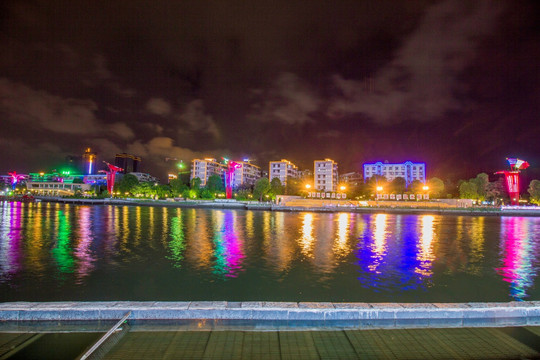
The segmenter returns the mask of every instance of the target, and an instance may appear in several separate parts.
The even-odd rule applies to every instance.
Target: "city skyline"
[[[523,174],[528,179],[540,177],[538,158],[540,78],[537,60],[540,54],[539,5],[532,1],[340,2],[281,2],[207,2],[187,3],[122,1],[113,3],[31,2],[15,0],[4,2],[0,27],[0,152],[0,172],[54,168],[68,156],[81,154],[88,146],[98,153],[98,161],[114,161],[114,154],[127,152],[142,157],[142,170],[163,178],[171,164],[164,159],[176,158],[185,162],[206,157],[254,158],[259,166],[287,157],[302,169],[311,168],[313,159],[331,158],[338,162],[340,170],[362,172],[362,163],[388,160],[392,163],[408,160],[426,162],[429,175],[456,180],[469,178],[480,172],[494,172],[506,168],[505,157],[526,158],[532,166]]]

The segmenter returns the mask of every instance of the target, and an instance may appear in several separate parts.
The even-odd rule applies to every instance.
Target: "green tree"
[[[161,199],[167,198],[171,196],[171,190],[169,185],[161,184],[157,184],[159,185],[154,185],[153,190],[153,195]]]
[[[236,199],[240,201],[242,201],[249,200],[251,195],[252,195],[250,190],[246,189],[240,189],[236,194]]]
[[[437,198],[443,197],[445,190],[445,186],[444,182],[440,179],[436,177],[433,177],[427,181],[427,185],[429,188],[428,192],[429,190],[430,197]]]
[[[305,183],[303,187],[302,185],[302,181],[301,179],[288,176],[287,179],[285,187],[285,194],[290,195],[300,195],[300,191],[305,190]]]
[[[149,197],[154,195],[153,183],[147,182],[143,182],[136,185],[133,189],[133,194],[140,196]]]
[[[208,189],[209,188],[205,188],[200,191],[200,197],[203,199],[213,199],[216,197],[214,196],[215,192]]]
[[[131,174],[125,174],[115,185],[115,191],[116,191],[120,192],[123,196],[126,192],[127,193],[133,194],[133,191],[135,187],[139,184],[139,181],[137,177]]]
[[[271,186],[270,192],[274,198],[277,195],[282,195],[283,193],[283,187],[279,178],[276,177],[272,179],[272,180],[270,183],[270,188]]]
[[[470,179],[469,182],[473,182],[476,186],[477,192],[478,194],[477,199],[481,201],[485,200],[488,187],[489,183],[489,176],[485,173],[479,173],[474,179]]]
[[[540,181],[538,180],[532,180],[529,185],[528,190],[529,195],[530,193],[530,202],[537,205],[540,205]]]
[[[420,181],[419,180],[415,180],[411,182],[408,187],[408,191],[413,193],[414,194],[422,193],[424,191],[423,188],[424,184]]]
[[[400,194],[404,192],[406,188],[406,181],[404,178],[400,177],[396,177],[390,182],[388,191],[395,193]]]
[[[505,186],[503,177],[502,177],[495,181],[489,183],[487,187],[485,199],[489,201],[493,201],[498,204],[501,200],[506,203],[509,199]]]
[[[225,191],[224,183],[222,178],[218,175],[214,174],[209,177],[206,185],[206,189],[212,193],[223,192]]]
[[[190,188],[194,190],[199,190],[199,189],[201,185],[202,181],[199,177],[196,177],[192,179],[190,183]]]
[[[270,183],[268,179],[269,178],[264,177],[257,180],[254,186],[253,194],[254,198],[259,199],[259,201],[262,201],[264,196],[268,194],[271,189]]]
[[[374,175],[370,177],[369,177],[363,187],[363,195],[369,198],[372,194],[374,194],[378,192],[377,187],[382,187],[382,193],[388,193],[389,189],[389,184],[385,177],[380,175]]]
[[[171,194],[174,198],[179,196],[186,190],[188,190],[188,186],[180,179],[172,179],[169,184],[171,190]]]
[[[476,199],[478,198],[478,194],[477,187],[476,183],[469,181],[464,181],[460,184],[459,188],[460,198],[465,199]]]

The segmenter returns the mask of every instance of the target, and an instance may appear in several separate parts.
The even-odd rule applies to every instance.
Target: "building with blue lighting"
[[[363,171],[364,181],[367,181],[371,177],[375,175],[383,176],[386,180],[390,182],[398,177],[404,178],[407,186],[415,180],[418,180],[424,184],[426,180],[426,167],[425,163],[414,163],[410,161],[406,161],[402,163],[390,163],[386,162],[364,163],[363,166]]]

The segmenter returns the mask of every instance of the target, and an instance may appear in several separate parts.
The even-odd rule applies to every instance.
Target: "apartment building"
[[[215,158],[207,158],[203,159],[192,159],[190,181],[197,177],[201,180],[201,186],[205,186],[209,177],[215,174],[223,178],[225,169],[228,167],[224,164],[217,162]]]
[[[269,181],[271,181],[275,178],[279,178],[282,185],[286,185],[287,179],[289,177],[297,178],[299,173],[296,165],[289,161],[285,159],[281,159],[281,161],[273,161],[269,162]]]
[[[329,191],[334,192],[337,190],[338,180],[338,164],[329,158],[324,160],[318,160],[314,161],[314,184],[315,190],[320,191]]]

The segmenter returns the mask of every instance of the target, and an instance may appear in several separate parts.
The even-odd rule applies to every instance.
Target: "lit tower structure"
[[[8,172],[8,176],[9,174],[12,178],[11,185],[12,183],[12,189],[15,190],[17,184],[20,179],[24,179],[25,176],[21,174],[17,174],[16,171],[12,171],[14,172]]]
[[[83,157],[83,161],[85,170],[87,170],[87,175],[89,175],[93,174],[94,168],[94,164],[96,159],[97,153],[91,151],[91,148],[87,148],[85,152],[82,157]]]
[[[511,171],[499,171],[494,174],[504,174],[508,190],[509,196],[510,194],[511,205],[519,205],[519,172],[529,167],[529,163],[523,160],[515,158],[507,158],[507,160],[510,165]]]
[[[111,195],[112,196],[114,188],[115,178],[116,173],[119,172],[123,171],[123,169],[104,161],[105,165],[106,163],[110,171],[102,170],[98,171],[106,174],[107,185],[107,189],[108,191]]]
[[[227,168],[225,171],[225,178],[226,194],[226,198],[231,200],[232,196],[232,187],[234,183],[234,179],[235,169],[242,167],[242,165],[233,161],[227,160],[229,159],[224,158],[224,159],[227,164]]]

